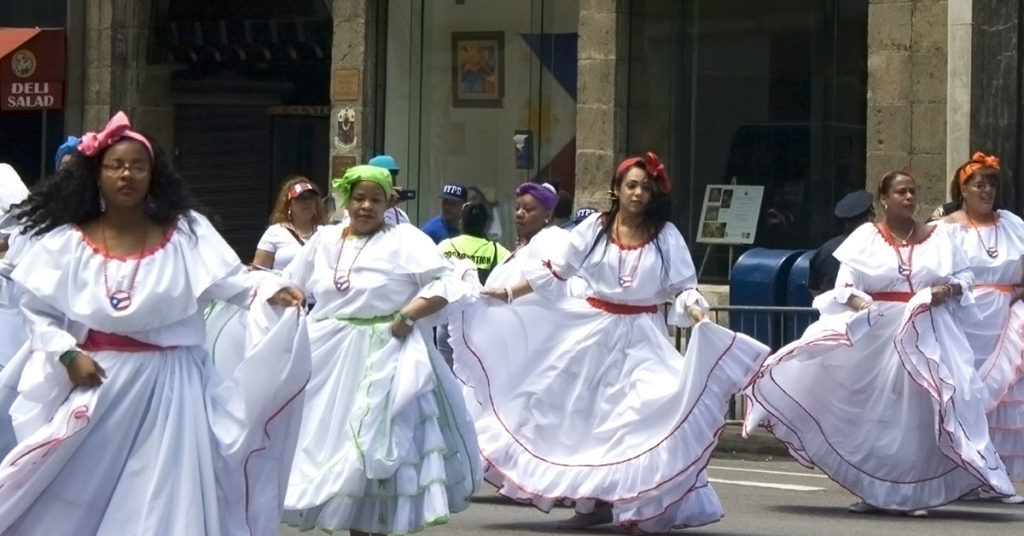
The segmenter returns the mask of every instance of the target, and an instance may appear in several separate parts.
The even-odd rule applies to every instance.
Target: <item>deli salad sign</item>
[[[62,84],[58,82],[29,82],[21,83],[13,82],[4,86],[3,98],[5,110],[34,110],[60,108],[62,101]]]
[[[64,97],[64,70],[65,66],[64,41],[64,31],[60,29],[24,29],[0,28],[0,51],[4,52],[0,69],[0,111],[36,111],[62,108]]]

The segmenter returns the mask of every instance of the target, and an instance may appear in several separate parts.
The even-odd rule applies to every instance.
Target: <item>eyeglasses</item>
[[[123,164],[102,164],[101,169],[105,172],[112,174],[117,174],[126,169],[134,176],[144,176],[149,174],[150,170],[148,165],[139,163],[130,164],[127,163]]]
[[[993,182],[988,182],[976,181],[968,185],[972,189],[978,191],[985,191],[989,190],[993,191],[997,190],[997,184]]]

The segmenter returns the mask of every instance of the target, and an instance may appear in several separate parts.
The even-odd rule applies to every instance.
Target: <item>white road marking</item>
[[[757,473],[766,474],[790,476],[814,478],[829,478],[825,475],[812,473],[807,473],[787,472],[766,470],[719,466],[708,466],[708,469],[715,470],[719,470],[736,471]]]
[[[731,484],[745,486],[776,489],[795,491],[824,491],[826,488],[808,486],[785,484],[780,484],[751,481],[742,481],[726,480],[713,478],[709,478],[710,483]]]

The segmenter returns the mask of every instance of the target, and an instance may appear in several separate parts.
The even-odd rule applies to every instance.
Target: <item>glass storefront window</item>
[[[570,193],[574,190],[578,0],[481,0],[445,2],[426,0],[391,0],[387,12],[386,95],[383,151],[394,156],[402,169],[398,179],[400,185],[418,190],[417,199],[403,205],[414,223],[422,224],[439,212],[438,195],[443,184],[450,182],[477,187],[493,206],[501,241],[509,245],[515,240],[512,224],[513,189],[520,183],[530,180],[556,181]]]
[[[706,185],[727,183],[765,186],[755,246],[792,249],[816,247],[837,231],[832,213],[835,202],[850,191],[864,187],[865,154],[867,1],[811,0],[771,0],[757,3],[744,0],[649,0],[631,3],[628,129],[627,144],[630,154],[653,150],[662,155],[675,182],[674,215],[699,264],[706,251],[696,235]],[[726,248],[714,248],[702,279],[724,279],[728,270]]]

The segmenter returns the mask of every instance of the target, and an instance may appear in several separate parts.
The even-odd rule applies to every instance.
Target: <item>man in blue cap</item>
[[[386,169],[391,173],[392,179],[392,184],[399,193],[403,189],[397,186],[397,179],[400,169],[395,159],[389,155],[383,154],[372,157],[367,163],[369,165]],[[396,225],[410,222],[408,215],[401,209],[397,207],[397,203],[403,200],[400,195],[393,200],[390,208],[384,213],[384,220],[387,225]]]
[[[863,224],[874,219],[873,197],[867,190],[858,190],[848,194],[838,202],[833,213],[842,223],[844,233],[829,240],[820,246],[811,260],[807,286],[813,296],[834,288],[840,262],[832,255],[835,251],[854,229]]]
[[[440,194],[441,204],[441,213],[430,220],[423,225],[422,231],[432,238],[438,244],[445,239],[452,238],[460,234],[461,211],[468,198],[467,188],[459,184],[450,183],[444,185]]]

